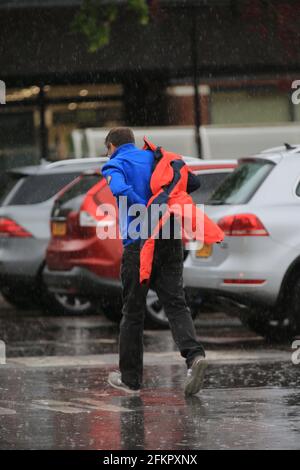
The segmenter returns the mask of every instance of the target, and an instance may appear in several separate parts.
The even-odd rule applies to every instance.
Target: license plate
[[[53,222],[52,225],[52,234],[55,236],[65,236],[67,231],[67,227],[66,223],[62,222]]]
[[[212,244],[204,244],[202,248],[197,250],[196,253],[196,257],[205,258],[211,257],[213,249]]]

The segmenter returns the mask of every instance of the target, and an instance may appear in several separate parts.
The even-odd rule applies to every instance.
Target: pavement
[[[240,449],[299,449],[300,425],[300,384],[299,365],[292,364],[292,345],[279,345],[272,347],[256,336],[243,328],[237,319],[226,317],[223,313],[203,314],[196,320],[197,333],[205,345],[209,364],[203,389],[196,397],[185,398],[183,392],[186,369],[183,360],[177,351],[169,331],[145,331],[145,364],[144,387],[139,396],[131,397],[109,387],[107,383],[107,374],[118,367],[118,327],[101,316],[79,318],[71,317],[46,316],[40,311],[20,312],[0,300],[0,338],[6,345],[6,363],[0,366],[0,449],[68,449],[125,450],[145,449],[161,450]]]

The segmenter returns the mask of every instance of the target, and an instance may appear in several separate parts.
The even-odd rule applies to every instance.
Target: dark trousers
[[[164,308],[168,318],[173,338],[182,356],[186,359],[186,363],[189,368],[195,357],[200,355],[205,356],[204,350],[201,344],[197,339],[194,325],[191,314],[186,302],[183,286],[183,249],[181,240],[174,240],[156,240],[153,268],[150,285],[151,289],[155,290]],[[143,338],[144,320],[146,308],[146,298],[149,286],[141,285],[139,281],[140,251],[140,243],[133,243],[124,249],[121,271],[121,276],[123,288],[123,302],[122,319],[120,327],[119,348],[120,359],[119,365],[123,383],[132,388],[141,388],[143,373]]]

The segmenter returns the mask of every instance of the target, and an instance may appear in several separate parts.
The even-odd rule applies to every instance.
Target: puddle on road
[[[54,317],[30,316],[27,312],[27,316],[2,316],[0,324],[0,339],[6,343],[6,357],[39,356],[88,355],[114,353],[118,353],[118,326],[109,322],[101,316],[93,317]],[[230,347],[256,349],[268,347],[263,339],[244,329],[237,320],[211,315],[202,316],[196,322],[197,335],[208,349],[220,349]],[[144,336],[145,351],[152,352],[168,352],[177,350],[169,330],[160,330],[150,331],[146,330]]]
[[[300,396],[298,370],[286,364],[279,364],[280,375],[274,378],[270,365],[244,365],[237,369],[233,366],[209,366],[204,388],[197,397],[185,398],[182,390],[185,368],[180,366],[150,366],[146,368],[144,389],[139,396],[130,397],[110,388],[105,384],[109,369],[33,371],[13,371],[8,378],[0,371],[1,383],[5,382],[6,392],[0,389],[0,396],[10,395],[12,402],[0,400],[0,448],[37,449],[154,449],[243,449],[261,448],[266,449],[299,449],[300,427]],[[294,384],[289,387],[284,386],[287,378]],[[247,376],[251,379],[246,387],[244,380]],[[1,410],[7,411],[4,415]]]
[[[200,321],[197,325],[197,332],[206,343],[215,358],[208,367],[203,390],[198,396],[184,399],[183,387],[186,371],[184,362],[174,361],[169,353],[177,351],[169,331],[145,331],[145,351],[153,353],[153,362],[145,364],[145,388],[139,397],[129,397],[107,386],[107,376],[112,367],[103,361],[88,368],[89,355],[110,354],[117,352],[118,327],[98,317],[77,319],[31,316],[17,318],[1,317],[0,336],[6,343],[8,358],[33,356],[36,361],[45,362],[44,367],[27,366],[22,360],[16,366],[0,367],[0,449],[175,449],[252,449],[256,448],[273,449],[298,449],[300,440],[300,381],[299,366],[294,366],[289,359],[280,359],[282,346],[270,347],[234,322]],[[222,355],[231,358],[230,363],[221,363]],[[258,357],[267,351],[265,362],[260,362]],[[245,363],[240,360],[244,352],[248,358]],[[283,348],[290,353],[289,346]]]

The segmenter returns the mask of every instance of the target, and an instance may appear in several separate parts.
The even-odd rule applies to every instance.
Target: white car
[[[290,338],[300,331],[300,146],[286,146],[267,150],[251,157],[241,159],[235,171],[228,176],[207,202],[204,212],[222,228],[226,235],[223,243],[205,247],[201,250],[191,252],[185,261],[184,278],[186,287],[191,291],[195,290],[206,298],[212,296],[215,302],[219,299],[227,300],[226,304],[237,307],[243,322],[253,330],[271,340],[281,340]]]

